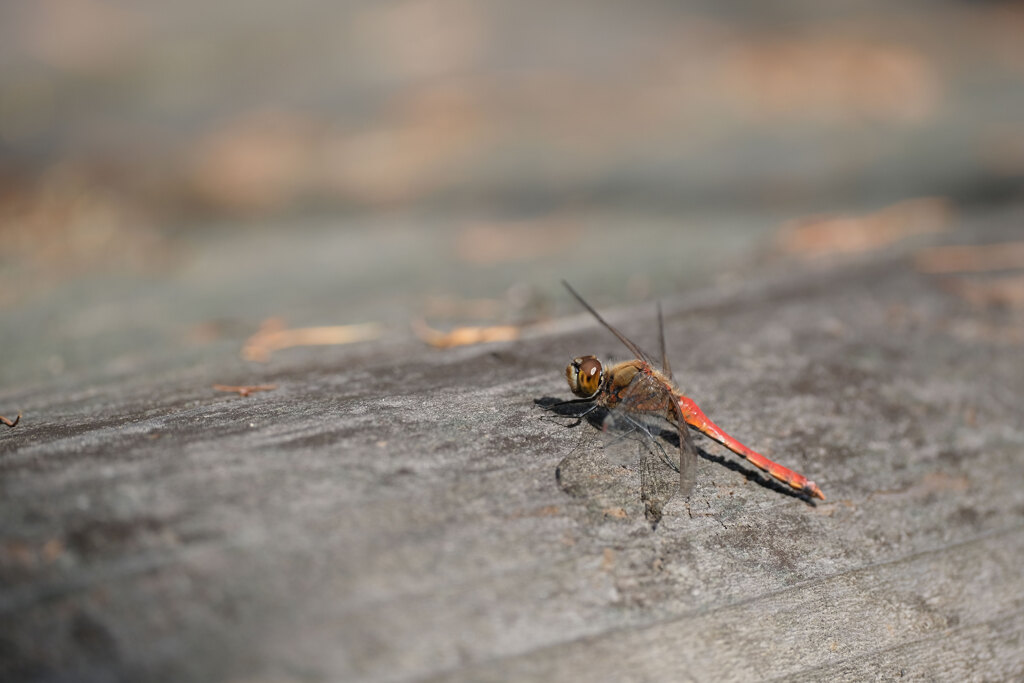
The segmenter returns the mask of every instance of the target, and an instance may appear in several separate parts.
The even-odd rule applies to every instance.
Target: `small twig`
[[[0,416],[0,421],[9,428],[15,427],[19,422],[22,416],[20,411],[17,416],[13,421],[1,415]]]
[[[237,393],[242,397],[246,397],[253,393],[263,391],[268,391],[276,389],[276,385],[243,385],[239,386],[216,384],[212,386],[214,390],[219,391]]]

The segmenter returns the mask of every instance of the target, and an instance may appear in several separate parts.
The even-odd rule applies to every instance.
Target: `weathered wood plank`
[[[1015,528],[879,564],[805,582],[778,591],[704,609],[643,628],[617,630],[459,671],[442,680],[544,680],[572,678],[614,680],[712,679],[719,680],[746,680],[805,675],[841,673],[847,660],[886,656],[878,665],[899,656],[903,671],[934,671],[940,659],[946,672],[965,667],[966,661],[953,662],[921,644],[928,638],[954,639],[969,629],[990,629],[1005,622],[1011,632],[1020,625],[1024,593],[1017,568],[1024,557],[1024,524]],[[988,647],[989,671],[1013,671],[1021,665],[1019,643]],[[981,582],[977,570],[993,569]]]
[[[961,303],[896,260],[824,275],[804,274],[722,295],[703,292],[665,307],[674,369],[683,386],[725,429],[816,480],[830,498],[817,506],[787,494],[706,440],[692,499],[670,501],[657,531],[644,520],[636,470],[609,465],[592,446],[593,427],[564,428],[533,404],[536,399],[567,396],[560,370],[568,356],[619,349],[581,317],[575,332],[555,331],[513,344],[435,352],[404,344],[291,354],[264,367],[256,379],[279,388],[244,398],[212,392],[213,382],[247,382],[254,371],[224,352],[178,371],[100,379],[92,389],[43,386],[5,395],[26,411],[22,424],[0,436],[0,675],[10,678],[151,679],[438,680],[857,678],[879,676],[1012,678],[1021,671],[1024,538],[1024,428],[1019,407],[1024,385],[1019,347],[978,336],[1012,320]],[[645,344],[649,310],[616,319]]]

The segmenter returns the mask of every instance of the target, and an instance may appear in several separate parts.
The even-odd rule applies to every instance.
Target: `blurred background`
[[[633,2],[474,2],[446,0],[248,2],[42,0],[0,4],[0,382],[8,387],[84,370],[129,371],[139,360],[218,343],[238,346],[271,318],[292,326],[379,323],[382,336],[409,337],[416,319],[445,331],[464,325],[531,325],[576,309],[557,283],[566,277],[601,307],[733,283],[796,267],[826,267],[903,245],[979,242],[986,215],[1024,237],[1018,205],[1024,200],[1024,5],[1008,2]],[[1024,307],[1024,284],[1018,274],[995,300],[1009,309]]]

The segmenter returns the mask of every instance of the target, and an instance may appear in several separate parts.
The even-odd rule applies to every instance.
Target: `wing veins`
[[[600,323],[614,335],[633,353],[640,359],[650,364],[652,363],[650,356],[643,351],[640,347],[633,342],[617,329],[601,317],[602,316],[575,291],[567,281],[562,280],[562,283],[584,308],[588,310],[597,320]]]
[[[664,331],[664,324],[661,304],[659,300],[657,303],[658,327],[661,357],[662,370],[669,379],[674,379],[671,368],[666,349],[666,343]]]

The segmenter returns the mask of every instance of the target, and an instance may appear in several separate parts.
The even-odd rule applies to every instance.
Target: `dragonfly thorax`
[[[566,375],[567,381],[573,394],[582,398],[590,398],[596,395],[601,388],[604,377],[604,371],[601,361],[595,356],[589,355],[575,358],[566,368]]]

